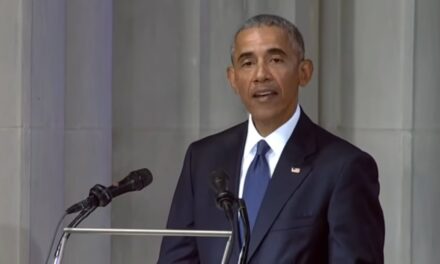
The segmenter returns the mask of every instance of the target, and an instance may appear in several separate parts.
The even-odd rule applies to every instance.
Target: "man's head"
[[[283,18],[272,15],[259,15],[248,19],[235,35],[234,42],[231,49],[232,64],[227,71],[229,81],[233,89],[240,97],[247,109],[252,114],[252,119],[259,133],[264,136],[268,135],[288,120],[293,114],[296,108],[298,99],[298,88],[305,85],[310,81],[313,70],[313,65],[311,61],[304,58],[304,45],[301,34],[293,24]]]
[[[296,26],[286,19],[279,16],[266,14],[261,14],[250,18],[238,29],[234,36],[234,39],[231,45],[231,52],[230,50],[231,61],[233,64],[233,57],[235,49],[235,41],[237,37],[240,32],[246,29],[260,27],[264,26],[271,27],[277,27],[284,30],[287,35],[292,46],[298,53],[299,58],[303,59],[305,54],[305,49],[303,37],[301,33]]]

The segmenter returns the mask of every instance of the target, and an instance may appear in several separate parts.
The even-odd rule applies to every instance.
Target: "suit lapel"
[[[245,122],[240,125],[238,132],[233,134],[228,140],[224,142],[225,146],[228,149],[224,152],[228,154],[227,155],[224,160],[222,166],[229,177],[229,190],[238,198],[239,182],[240,182],[241,166],[243,155],[244,148],[246,140],[247,130],[247,122]]]
[[[302,111],[301,116],[295,129],[287,143],[278,162],[271,180],[265,194],[260,209],[251,237],[248,259],[249,261],[263,240],[272,225],[288,200],[295,192],[311,170],[311,166],[304,162],[308,156],[314,152],[316,148],[316,142],[313,131],[314,125]]]

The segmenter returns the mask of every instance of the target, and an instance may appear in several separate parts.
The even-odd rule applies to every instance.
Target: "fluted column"
[[[32,0],[30,51],[30,88],[24,92],[29,101],[24,101],[23,110],[24,110],[23,122],[29,126],[28,135],[24,139],[30,141],[24,145],[23,154],[23,161],[29,177],[29,205],[28,212],[23,208],[24,212],[22,216],[29,219],[29,242],[30,251],[29,262],[33,264],[43,263],[49,248],[51,236],[58,220],[62,214],[64,206],[64,115],[65,69],[65,1],[53,0]]]
[[[25,156],[23,150],[29,148],[29,119],[28,103],[30,94],[29,83],[30,54],[29,49],[31,17],[30,1],[25,0],[5,0],[0,2],[0,213],[0,263],[29,263],[29,228],[30,222],[29,215],[29,190],[30,186],[29,171],[29,164],[23,161]]]
[[[90,188],[97,183],[107,185],[111,185],[111,122],[112,38],[112,0],[76,0],[66,2],[66,81],[65,104],[65,147],[64,151],[65,163],[65,203],[66,207],[86,197]],[[66,251],[66,263],[110,263],[110,237],[106,236],[80,235],[72,235]],[[82,226],[93,227],[110,227],[110,205],[106,208],[99,208],[87,219],[83,222]]]
[[[438,224],[440,220],[439,202],[440,198],[440,179],[439,175],[440,167],[439,159],[440,155],[440,77],[438,73],[440,68],[440,30],[436,25],[440,25],[440,18],[437,14],[440,10],[440,2],[432,0],[420,0],[415,2],[415,42],[414,63],[414,89],[413,98],[414,102],[413,157],[413,198],[412,205],[413,209],[412,216],[412,263],[436,263],[440,258],[440,252],[437,246],[440,242],[440,228]]]
[[[386,231],[385,242],[385,263],[430,263],[417,261],[411,262],[413,198],[414,169],[413,142],[414,93],[420,88],[414,86],[414,35],[419,33],[415,30],[415,0],[370,1],[354,0],[334,0],[332,1],[321,1],[321,32],[320,119],[322,125],[373,155],[378,164],[381,189],[380,199],[384,210]]]

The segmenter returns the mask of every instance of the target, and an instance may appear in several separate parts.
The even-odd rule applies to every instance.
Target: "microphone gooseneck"
[[[249,249],[250,235],[251,235],[249,219],[248,217],[246,205],[244,200],[243,199],[239,199],[237,200],[238,206],[238,210],[240,215],[240,219],[242,224],[241,226],[243,230],[242,231],[243,240],[242,247],[239,264],[244,264],[247,262],[247,258]]]

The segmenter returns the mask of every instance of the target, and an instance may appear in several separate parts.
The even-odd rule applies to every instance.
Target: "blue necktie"
[[[257,151],[255,156],[247,171],[244,188],[243,195],[243,199],[245,200],[249,218],[250,228],[251,232],[256,220],[261,203],[270,180],[270,170],[265,155],[270,149],[269,145],[263,140],[260,140],[257,145]]]

